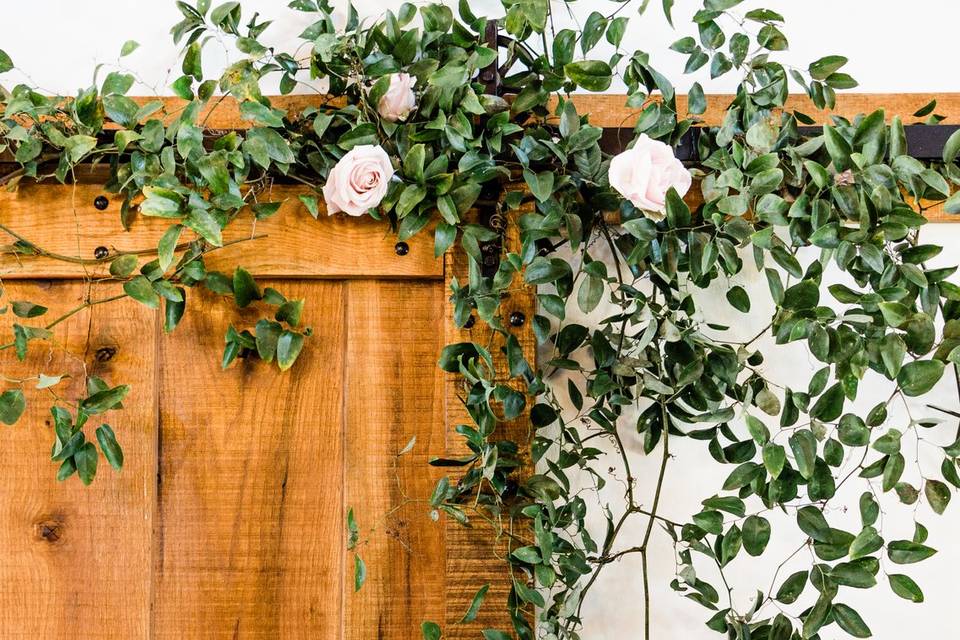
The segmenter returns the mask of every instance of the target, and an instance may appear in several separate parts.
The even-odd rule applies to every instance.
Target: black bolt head
[[[409,252],[409,245],[405,242],[402,241],[395,244],[395,251],[398,256],[406,256]]]
[[[475,324],[476,320],[475,316],[471,315],[470,315],[465,322],[463,326],[463,328],[467,329],[471,329]]]
[[[107,209],[109,205],[109,201],[107,197],[103,195],[98,195],[94,200],[94,207],[98,210],[102,211]]]
[[[525,316],[522,312],[514,311],[509,316],[509,322],[512,326],[517,327],[522,326],[525,322]]]
[[[109,254],[109,250],[104,246],[97,246],[94,251],[94,255],[95,259],[100,260],[105,259]]]

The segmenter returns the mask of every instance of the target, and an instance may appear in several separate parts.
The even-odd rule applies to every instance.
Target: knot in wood
[[[38,539],[51,544],[59,542],[64,535],[65,525],[62,521],[52,518],[46,518],[36,523],[35,528]]]
[[[108,362],[110,360],[115,356],[118,351],[118,348],[114,346],[105,346],[97,349],[94,356],[96,361],[102,363]]]

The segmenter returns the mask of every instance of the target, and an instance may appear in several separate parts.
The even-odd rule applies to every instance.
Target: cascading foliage
[[[2,90],[1,146],[20,167],[0,179],[9,189],[30,178],[72,182],[77,165],[97,161],[110,167],[106,188],[123,199],[120,224],[135,229],[138,215],[168,218],[171,226],[143,265],[138,253],[98,255],[87,263],[109,263],[110,278],[91,281],[85,304],[43,324],[46,307],[18,300],[7,306],[18,318],[8,345],[21,359],[60,322],[81,309],[127,297],[164,312],[168,332],[177,327],[193,287],[206,287],[243,307],[257,302],[273,307],[253,328],[228,330],[223,365],[243,354],[291,367],[308,332],[298,328],[303,302],[260,287],[241,266],[231,275],[206,270],[203,256],[223,245],[223,227],[276,214],[280,204],[263,200],[273,179],[305,184],[302,202],[315,217],[336,196],[334,169],[352,151],[362,155],[367,178],[385,186],[370,214],[390,221],[401,241],[431,229],[438,256],[458,243],[470,258],[469,278],[451,291],[459,327],[475,316],[501,335],[512,384],[494,381],[495,358],[482,343],[447,345],[439,364],[463,375],[464,399],[474,424],[458,428],[474,455],[437,463],[462,467],[438,485],[430,504],[465,524],[479,513],[511,547],[503,570],[513,577],[508,607],[514,629],[484,630],[484,638],[581,638],[580,608],[605,566],[636,557],[644,588],[645,637],[650,637],[648,547],[653,534],[671,537],[679,560],[672,588],[707,608],[707,627],[735,638],[812,638],[831,624],[855,637],[869,637],[867,622],[843,600],[850,591],[883,583],[910,602],[923,600],[922,588],[898,568],[933,556],[921,523],[911,535],[883,528],[877,495],[893,490],[906,505],[922,499],[941,514],[960,482],[956,464],[960,443],[932,428],[934,418],[888,421],[888,407],[928,392],[960,359],[960,288],[947,280],[956,269],[927,267],[943,248],[920,240],[924,209],[945,200],[948,213],[960,210],[957,136],[947,142],[942,163],[923,164],[907,154],[903,122],[880,111],[850,120],[836,117],[815,136],[800,133],[814,119],[786,105],[791,78],[820,110],[835,105],[835,90],[856,86],[840,56],[825,56],[799,71],[775,61],[788,44],[778,13],[763,9],[740,11],[739,0],[706,0],[671,49],[687,58],[686,73],[735,74],[742,80],[720,126],[699,129],[695,175],[704,199],[693,209],[671,188],[661,211],[640,209],[611,187],[599,129],[567,99],[571,91],[602,92],[619,76],[628,89],[627,106],[639,111],[633,133],[676,145],[708,107],[701,84],[693,84],[682,114],[672,83],[624,41],[630,14],[643,13],[649,2],[604,2],[576,30],[555,28],[556,16],[576,7],[545,0],[505,0],[500,55],[485,41],[485,22],[462,0],[457,12],[441,4],[411,5],[362,22],[352,7],[340,27],[325,0],[296,0],[289,6],[316,19],[286,53],[260,43],[269,22],[243,16],[240,3],[176,2],[184,18],[171,31],[182,52],[182,74],[170,88],[187,102],[174,109],[128,98],[135,76],[121,64],[74,97],[46,96],[25,84]],[[89,418],[119,408],[128,387],[90,377],[87,396],[70,402],[53,393],[58,477],[92,481],[100,455],[84,430]],[[770,511],[786,513],[802,534],[809,567],[761,587],[748,609],[736,608],[725,575],[732,562],[763,555],[772,534]],[[704,492],[703,509],[681,522],[661,515],[673,440],[698,439],[729,473],[723,485]],[[744,288],[728,283],[747,259],[765,274],[776,313],[752,341],[736,341],[696,303],[696,291],[721,286],[733,308],[748,315],[754,303]],[[497,235],[467,217],[483,190],[507,213],[533,201],[536,209],[518,218],[522,248],[502,255],[493,276],[483,276],[480,245]],[[528,361],[501,314],[500,301],[516,274],[539,288],[539,314],[531,321],[544,357],[540,367]],[[779,343],[804,342],[821,367],[803,387],[784,387],[766,377],[758,341],[770,334]],[[940,475],[924,474],[921,487],[904,482],[903,440],[923,442],[943,453]],[[225,133],[206,130],[200,112],[223,94],[234,97],[252,128]],[[529,409],[537,474],[518,478],[517,457],[530,443],[505,441],[497,426]],[[0,396],[0,420],[12,425],[25,410],[25,390],[55,388],[59,376],[14,381]],[[299,113],[279,109],[262,93],[261,83],[278,79],[282,94],[311,87],[332,96]],[[858,527],[838,529],[827,508],[847,483],[861,483]],[[624,434],[634,427],[646,453],[661,460],[658,477],[639,481],[631,471]],[[597,490],[613,478],[625,486],[621,504],[597,504],[592,493],[573,489],[570,476],[591,477]],[[850,409],[862,385],[890,380],[890,398],[862,414]],[[209,78],[203,55],[212,42],[236,46],[238,62]],[[606,301],[617,311],[593,328],[565,320],[571,298],[586,313]],[[13,219],[2,227],[20,257],[58,257],[19,235]],[[118,469],[124,457],[107,424],[95,430],[100,452]],[[480,72],[499,64],[503,95],[490,95]],[[585,528],[586,513],[600,509],[610,524],[602,536]],[[400,77],[414,104],[382,105]],[[843,271],[847,284],[823,284],[828,265]],[[566,388],[547,384],[558,369],[573,374]],[[427,640],[441,638],[442,628],[429,620],[421,627]],[[641,539],[625,537],[624,524],[643,522]],[[481,588],[465,620],[473,619],[486,591]],[[938,123],[931,104],[915,115]],[[15,67],[0,50],[0,73]],[[662,0],[671,25],[672,0]],[[351,543],[360,536],[351,516]],[[522,179],[525,190],[504,190]]]

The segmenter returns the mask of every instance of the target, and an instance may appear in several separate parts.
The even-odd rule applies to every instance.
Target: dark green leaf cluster
[[[281,203],[260,200],[275,179],[302,183],[301,201],[314,218],[321,214],[321,189],[337,162],[360,145],[380,145],[396,172],[373,216],[387,221],[403,241],[432,228],[437,256],[457,245],[468,256],[468,271],[450,290],[457,327],[484,322],[484,339],[446,345],[438,364],[456,375],[470,423],[457,426],[469,454],[432,463],[449,469],[427,501],[432,513],[468,525],[481,519],[508,543],[509,611],[515,636],[580,639],[581,607],[606,565],[636,556],[642,571],[649,638],[648,550],[652,534],[670,536],[680,560],[672,589],[709,610],[708,627],[734,638],[810,639],[832,625],[857,638],[871,635],[861,615],[843,601],[849,589],[874,588],[882,569],[894,594],[922,602],[923,591],[908,575],[887,573],[882,563],[911,564],[935,554],[922,524],[909,537],[883,530],[877,495],[890,491],[908,505],[923,500],[941,514],[960,483],[958,441],[936,446],[943,454],[939,477],[921,470],[922,486],[912,485],[903,444],[931,443],[932,418],[891,419],[890,405],[926,394],[960,361],[960,288],[950,281],[956,268],[931,265],[943,248],[920,239],[925,210],[936,203],[960,212],[959,135],[947,142],[942,163],[924,164],[908,155],[903,119],[877,112],[850,119],[836,117],[815,136],[803,132],[815,119],[787,105],[791,81],[800,84],[818,110],[835,106],[837,91],[855,86],[842,56],[827,55],[798,71],[776,60],[788,44],[781,15],[763,8],[738,13],[739,0],[704,0],[688,34],[670,47],[685,57],[687,73],[737,74],[743,79],[719,126],[699,127],[696,175],[704,200],[693,209],[672,189],[661,212],[641,211],[610,186],[602,133],[568,96],[573,90],[604,91],[621,78],[637,115],[632,132],[676,145],[709,106],[702,85],[694,83],[683,114],[673,84],[651,64],[649,52],[624,50],[628,5],[644,12],[648,2],[615,2],[591,11],[579,29],[556,29],[548,0],[505,0],[497,47],[486,40],[486,22],[468,3],[411,5],[363,23],[351,8],[344,29],[336,28],[326,1],[296,0],[290,6],[316,19],[301,35],[307,56],[281,52],[259,41],[269,22],[244,18],[240,3],[177,2],[183,18],[171,32],[183,49],[182,74],[171,87],[186,102],[176,110],[127,98],[135,76],[118,70],[71,98],[49,97],[21,84],[3,96],[0,144],[21,166],[9,183],[27,178],[71,180],[78,162],[105,161],[126,228],[141,214],[170,220],[152,260],[140,266],[135,255],[109,255],[111,275],[126,295],[163,312],[168,332],[181,322],[188,288],[200,285],[245,307],[259,301],[276,309],[249,329],[228,328],[222,364],[247,355],[291,367],[310,331],[298,329],[304,302],[259,286],[243,267],[229,274],[206,270],[204,255],[224,245],[224,228],[276,215]],[[699,441],[727,474],[721,486],[706,490],[699,512],[668,517],[661,511],[673,440]],[[786,521],[812,563],[758,592],[749,610],[734,608],[727,579],[730,566],[764,554]],[[81,429],[103,387],[81,402],[75,422],[60,406],[54,456],[89,480],[98,456]],[[766,377],[760,340],[769,335],[776,344],[802,343],[819,365],[801,386],[787,387]],[[530,363],[502,302],[521,284],[536,286],[540,312],[530,322],[543,358]],[[721,288],[732,309],[746,316],[773,304],[769,324],[751,340],[711,320],[700,291]],[[267,77],[279,78],[282,93],[323,79],[333,98],[297,113],[278,108],[259,89]],[[389,121],[378,110],[396,72],[415,78],[416,108],[405,120]],[[202,116],[220,91],[237,99],[247,131],[209,131]],[[844,483],[864,482],[857,527],[837,526],[829,509]],[[208,79],[203,56],[211,35],[233,42],[244,58]],[[632,427],[644,453],[659,459],[658,476],[642,484],[632,471],[623,426]],[[750,260],[766,281],[770,296],[758,301],[736,279]],[[864,414],[852,404],[876,380],[886,380],[892,394]],[[23,411],[24,395],[16,388],[0,394],[0,419],[12,424]],[[348,531],[358,590],[366,579],[357,523],[350,511]],[[56,321],[43,327],[14,326],[16,352],[23,359],[30,339],[46,339]],[[101,452],[117,467],[123,458],[106,424],[96,432]],[[507,425],[529,414],[533,444],[505,436]],[[622,504],[595,504],[596,493],[613,481],[624,487]],[[21,318],[39,317],[46,309],[20,301],[12,309]],[[491,255],[503,232],[504,222],[520,242]],[[475,620],[487,590],[480,585],[463,623]],[[25,255],[49,255],[18,236],[13,250]],[[914,115],[930,125],[940,122],[932,102]],[[480,225],[470,212],[482,206],[498,224]],[[573,308],[602,317],[591,324],[573,321]],[[597,512],[608,522],[602,533],[586,526]],[[424,638],[440,638],[439,625],[423,623]],[[641,522],[639,539],[623,538],[632,521]],[[486,629],[487,640],[515,637],[503,630]],[[672,25],[673,0],[663,0],[662,9]],[[0,51],[0,73],[14,64]],[[533,459],[535,474],[519,473]]]

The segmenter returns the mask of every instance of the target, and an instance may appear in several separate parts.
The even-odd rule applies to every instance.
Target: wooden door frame
[[[260,200],[285,202],[274,216],[254,224],[239,220],[229,226],[224,237],[228,246],[207,256],[210,269],[227,269],[241,264],[256,277],[283,279],[405,279],[443,281],[447,292],[454,277],[466,282],[466,258],[460,251],[450,250],[442,259],[434,258],[432,236],[426,231],[408,241],[408,252],[396,251],[396,240],[387,223],[367,217],[327,216],[321,204],[319,219],[314,220],[297,196],[312,193],[307,187],[284,184],[263,185]],[[80,170],[77,185],[33,184],[26,180],[15,193],[0,192],[0,223],[16,232],[21,240],[60,254],[91,260],[97,247],[106,247],[111,253],[97,264],[76,264],[41,255],[0,254],[0,273],[5,280],[79,279],[91,273],[105,273],[111,257],[121,253],[154,247],[170,221],[140,216],[129,233],[122,231],[118,220],[119,200],[111,199],[105,212],[92,204],[103,192],[96,182],[103,172]],[[501,549],[491,545],[491,529],[478,523],[468,530],[449,520],[445,525],[447,573],[444,626],[448,639],[474,638],[481,627],[508,627],[503,599],[510,588]],[[790,97],[789,107],[805,111],[824,123],[831,114],[849,118],[879,108],[906,118],[935,96],[931,94],[841,94],[833,112],[817,112],[805,97]],[[531,328],[536,308],[536,292],[517,277],[511,297],[503,302],[505,313],[520,312],[527,321],[510,329],[518,338],[528,361],[535,362],[536,347]],[[591,122],[602,127],[618,127],[635,119],[640,110],[624,108],[625,96],[574,96],[578,112],[591,114]],[[453,457],[464,452],[461,437],[454,432],[457,424],[469,422],[460,399],[459,377],[448,373],[445,379],[446,454]],[[443,310],[444,343],[488,340],[490,332],[479,324],[471,329],[457,329],[452,321],[453,307],[446,297]],[[243,129],[250,125],[240,118],[237,102],[227,98],[212,109],[206,126],[212,129]],[[479,586],[491,582],[491,591],[475,625],[456,625]],[[532,435],[527,413],[504,426],[504,438],[527,443]],[[703,124],[718,124],[733,96],[709,96]],[[938,95],[938,111],[952,121],[960,121],[960,94]],[[291,96],[270,98],[275,106],[295,111],[323,102],[315,97]],[[519,250],[518,225],[508,224],[504,241],[504,251]],[[960,220],[935,207],[924,212],[931,221],[951,222]],[[168,111],[174,111],[184,102],[174,98],[164,100]],[[508,380],[500,358],[498,380]],[[678,109],[685,112],[686,98],[679,96]],[[359,247],[361,251],[337,251],[342,246]],[[532,472],[532,464],[527,456],[524,473]],[[494,338],[492,352],[499,355],[499,345]],[[520,215],[532,209],[528,206],[510,215]],[[77,229],[77,235],[63,233],[64,228]],[[696,192],[688,197],[696,205]]]
[[[285,184],[269,186],[256,196],[261,201],[283,201],[279,211],[268,219],[253,222],[253,216],[243,216],[225,229],[224,247],[204,257],[209,270],[229,271],[241,265],[256,278],[275,280],[378,280],[431,281],[444,288],[443,308],[436,321],[443,323],[443,344],[471,340],[490,344],[496,359],[498,381],[510,378],[499,348],[504,343],[481,322],[463,330],[455,327],[449,293],[454,278],[467,281],[467,259],[460,249],[451,249],[443,257],[435,258],[432,234],[427,231],[407,240],[405,250],[398,251],[396,236],[387,223],[370,217],[326,216],[321,203],[319,218],[314,219],[297,196],[313,193],[305,187]],[[108,275],[110,260],[123,253],[146,251],[155,245],[170,223],[168,219],[137,216],[129,232],[123,230],[118,219],[121,199],[102,190],[103,171],[80,169],[77,184],[23,182],[15,192],[0,192],[0,225],[18,235],[9,239],[41,248],[44,253],[31,255],[3,252],[0,256],[0,275],[8,281],[76,281]],[[445,540],[445,615],[440,622],[451,640],[477,637],[483,628],[509,628],[506,599],[511,586],[503,557],[508,552],[501,541],[493,541],[494,531],[477,519],[469,529],[448,518],[440,526]],[[436,360],[438,353],[421,366],[435,369],[444,379],[445,448],[436,454],[456,458],[467,450],[455,426],[471,422],[463,406],[460,376],[439,372]],[[517,276],[510,298],[503,301],[504,314],[520,313],[525,321],[509,330],[517,336],[528,361],[535,362],[536,350],[532,329],[536,293]],[[522,442],[531,437],[528,412],[503,426],[502,438]],[[458,624],[480,585],[491,584],[485,604],[474,624]],[[509,224],[502,242],[503,251],[519,251],[519,236],[516,224]],[[105,211],[93,203],[100,196],[108,198]],[[98,261],[93,255],[104,246],[109,254]],[[533,210],[529,205],[510,214],[514,216]],[[82,258],[84,263],[63,261],[61,257]],[[187,314],[204,312],[202,308],[187,309]],[[22,454],[42,456],[41,450]],[[346,521],[343,513],[336,524]]]

